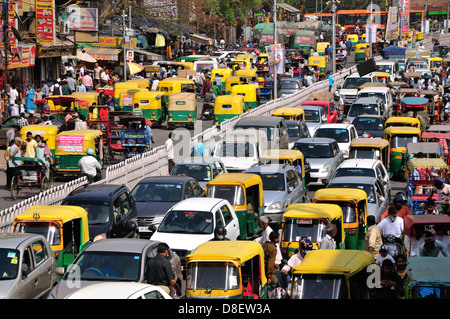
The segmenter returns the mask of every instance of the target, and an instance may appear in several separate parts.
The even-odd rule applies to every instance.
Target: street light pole
[[[123,66],[124,82],[128,81],[127,80],[127,72],[126,74],[127,68],[127,58],[126,39],[126,24],[125,20],[126,16],[125,14],[125,10],[123,10],[122,18],[123,22],[123,53],[124,55]]]
[[[274,13],[273,17],[274,29],[274,44],[277,44],[277,10],[276,5],[277,7],[277,0],[274,0]],[[271,67],[273,67],[274,75],[273,88],[274,92],[273,97],[274,101],[277,97],[277,67],[275,64]]]
[[[332,73],[335,74],[336,72],[336,7],[335,0],[332,0],[332,8],[331,6],[332,14],[332,45],[331,43],[332,49]]]

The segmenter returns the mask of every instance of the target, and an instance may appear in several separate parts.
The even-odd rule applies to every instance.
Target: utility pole
[[[277,7],[276,9],[277,4],[277,0],[274,0],[274,14],[273,18],[274,28],[274,44],[277,44]],[[277,67],[274,63],[273,67],[274,73],[274,77],[273,86],[274,94],[273,99],[275,100],[277,97]]]
[[[369,39],[369,49],[370,59],[372,59],[372,49],[373,25],[373,5],[372,0],[371,0],[370,5],[370,21],[368,31]]]
[[[123,53],[124,55],[123,66],[124,82],[128,81],[127,80],[127,57],[126,38],[126,20],[125,22],[126,17],[125,10],[123,10],[122,18],[123,22]]]
[[[9,24],[9,12],[10,0],[4,0],[3,5],[3,9],[2,16],[3,20],[2,33],[3,39],[2,39],[4,46],[5,50],[4,61],[4,82],[3,80],[5,90],[9,80],[8,73],[8,57],[10,49],[10,45],[9,30],[8,26]]]
[[[335,0],[332,0],[332,4],[331,8],[332,12],[332,44],[331,42],[332,50],[332,73],[335,74],[336,72],[336,8],[337,10]]]

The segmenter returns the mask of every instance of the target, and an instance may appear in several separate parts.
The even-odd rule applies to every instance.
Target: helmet
[[[407,201],[407,199],[404,193],[403,192],[399,192],[394,195],[393,203],[394,202],[399,202],[406,203]]]
[[[333,94],[333,95],[335,99],[339,99],[340,97],[340,93],[337,91],[336,90]]]
[[[225,239],[225,238],[227,234],[226,228],[222,226],[217,226],[214,230],[214,237],[221,240]]]
[[[94,155],[94,150],[90,148],[87,150],[87,155]]]
[[[311,250],[313,249],[313,245],[311,241],[308,237],[302,237],[300,241],[299,242],[299,246],[300,250],[304,251],[306,253]]]
[[[271,299],[286,299],[287,297],[287,295],[286,290],[280,287],[278,287],[274,289],[272,293]]]

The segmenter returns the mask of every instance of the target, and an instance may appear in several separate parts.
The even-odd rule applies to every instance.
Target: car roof
[[[1,232],[0,237],[1,248],[6,248],[15,249],[17,248],[24,243],[29,241],[32,239],[46,239],[42,235],[26,233],[2,233]]]
[[[183,184],[191,180],[195,180],[194,178],[187,176],[178,175],[176,176],[153,176],[144,178],[139,181],[138,184],[151,183],[179,183]]]
[[[77,198],[93,198],[97,199],[102,197],[106,198],[111,196],[118,191],[124,189],[129,190],[125,185],[107,184],[100,184],[98,185],[88,185],[79,188],[71,192],[66,198],[72,198],[70,199]]]
[[[332,143],[336,140],[335,139],[324,137],[312,137],[310,138],[302,138],[297,140],[296,143],[298,142],[301,143],[313,143],[311,144],[318,143]]]
[[[387,87],[367,87],[362,89],[357,93],[372,92],[380,92],[385,93],[389,91],[391,89]]]
[[[335,123],[333,124],[323,124],[317,129],[328,128],[342,128],[347,129],[352,126],[354,126],[350,123]]]
[[[351,105],[355,104],[357,104],[362,103],[360,104],[367,103],[375,103],[379,101],[380,99],[376,97],[362,97],[360,98],[359,98]]]
[[[381,163],[382,162],[376,159],[345,159],[347,160],[343,161],[339,167],[340,168],[344,168],[342,167],[349,168],[347,167],[364,168],[374,168],[374,167],[377,163]]]
[[[212,157],[209,156],[205,157],[191,157],[185,158],[181,161],[176,164],[191,164],[204,165],[208,165],[215,162],[221,162],[221,159],[217,157]]]
[[[342,177],[337,177],[330,180],[329,184],[343,184],[341,183],[347,184],[351,184],[355,183],[362,184],[371,185],[375,184],[377,180],[375,177],[359,176],[344,176]]]
[[[259,165],[251,168],[245,171],[247,173],[283,173],[291,169],[293,169],[293,166],[291,165],[270,164],[265,164],[263,165]]]
[[[151,290],[151,291],[161,289],[157,287],[157,286],[145,283],[133,282],[104,282],[100,283],[97,283],[83,287],[77,290],[71,294],[66,297],[70,299],[75,298],[80,298],[87,299],[85,298],[100,299],[114,299],[127,298],[136,293]]]
[[[220,198],[198,197],[192,197],[194,198],[185,199],[179,202],[172,207],[171,210],[189,210],[189,211],[198,209],[203,211],[202,207],[203,208],[208,207],[209,209],[210,210],[220,203],[224,201],[224,199]]]
[[[242,125],[275,125],[284,119],[282,117],[272,116],[249,116],[238,120],[238,121],[235,125],[235,126]]]
[[[83,250],[86,251],[123,252],[137,253],[141,253],[146,247],[160,243],[159,241],[151,240],[140,239],[128,238],[110,238],[106,239],[102,239],[95,241]]]
[[[305,110],[319,110],[324,108],[324,107],[323,103],[322,105],[300,105],[299,107]],[[312,101],[306,101],[309,102],[314,102]]]

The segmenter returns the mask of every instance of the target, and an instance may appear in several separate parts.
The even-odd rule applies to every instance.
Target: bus
[[[318,12],[320,13],[308,13],[304,15],[304,21],[311,20],[316,20],[316,16],[318,21],[322,21],[325,24],[332,24],[332,14],[330,13],[322,13]]]

